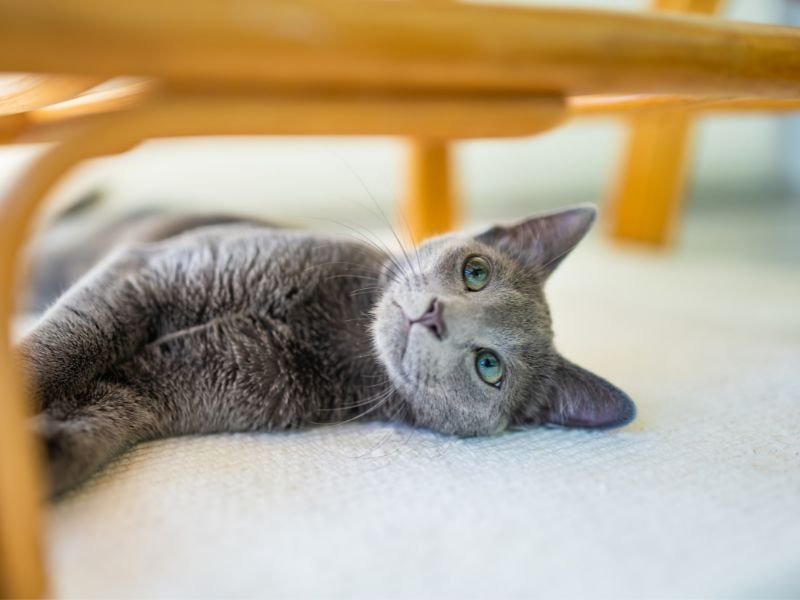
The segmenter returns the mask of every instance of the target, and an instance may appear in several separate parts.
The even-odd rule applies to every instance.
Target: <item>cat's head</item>
[[[635,417],[635,406],[623,392],[599,377],[567,361],[554,349],[550,315],[542,288],[550,274],[583,237],[595,219],[594,207],[581,206],[567,210],[536,216],[510,226],[496,226],[477,235],[450,234],[429,239],[408,257],[403,270],[389,269],[389,282],[376,308],[372,329],[376,349],[393,383],[406,400],[411,422],[442,432],[463,435],[490,434],[524,423],[544,423],[582,427],[612,427],[626,424]]]

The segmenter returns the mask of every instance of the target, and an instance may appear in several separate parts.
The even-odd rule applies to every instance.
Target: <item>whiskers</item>
[[[382,290],[384,286],[378,285],[374,285],[355,289],[350,292],[350,297],[374,293]]]
[[[329,426],[348,424],[372,415],[382,410],[387,410],[383,416],[393,420],[399,413],[403,405],[396,387],[389,376],[380,365],[377,350],[373,347],[361,348],[362,352],[350,354],[343,362],[342,368],[350,371],[352,376],[351,384],[356,394],[356,400],[348,403],[338,403],[332,406],[321,407],[316,410],[323,415],[328,415],[334,419],[325,419],[321,422],[311,422],[312,424]],[[343,418],[334,418],[339,416]]]
[[[356,409],[364,408],[353,416],[342,420],[332,421],[324,421],[320,422],[310,421],[314,425],[330,426],[347,424],[356,421],[374,413],[385,406],[396,394],[396,389],[387,380],[383,383],[378,385],[382,389],[363,400],[357,402],[331,407],[327,407],[319,408],[318,411],[324,413],[333,413],[340,412],[349,413]]]
[[[405,256],[401,257],[392,252],[389,248],[380,238],[367,228],[362,226],[341,221],[334,219],[325,219],[347,230],[346,235],[357,241],[365,244],[377,252],[386,262],[390,272],[390,277],[393,279],[400,275],[404,275],[413,272],[413,267]]]
[[[404,213],[402,211],[398,211],[404,223],[408,236],[408,240],[414,250],[417,264],[417,270],[415,270],[409,251],[395,228],[380,204],[363,179],[347,161],[343,160],[344,165],[358,183],[372,203],[378,213],[363,205],[357,202],[363,208],[374,215],[379,216],[391,233],[401,252],[404,260],[404,265],[410,273],[420,277],[422,276],[422,265],[417,248],[417,244]],[[395,206],[399,205],[393,197]]]
[[[374,267],[374,257],[361,264],[350,257],[351,262],[334,261],[327,263],[320,263],[309,268],[339,267],[327,279],[352,279],[353,283],[347,294],[352,298],[379,294],[386,288],[386,284],[409,278],[424,279],[422,261],[405,215],[400,215],[408,236],[407,241],[392,223],[361,177],[345,162],[345,166],[367,195],[374,208],[355,202],[360,207],[377,218],[390,232],[391,237],[359,225],[335,219],[322,219],[337,225],[347,237],[355,240],[378,255],[383,262],[381,273],[370,272]],[[350,402],[316,408],[316,420],[308,423],[326,427],[347,424],[377,416],[392,422],[404,422],[409,416],[409,406],[384,369],[373,346],[367,353],[361,346],[361,354],[351,353],[345,360],[350,365],[344,365],[350,372],[354,385],[359,386],[358,393],[352,395]],[[375,319],[376,304],[368,312],[353,318],[345,319],[346,322],[371,322]],[[390,432],[367,453],[372,453],[386,443],[394,434]]]

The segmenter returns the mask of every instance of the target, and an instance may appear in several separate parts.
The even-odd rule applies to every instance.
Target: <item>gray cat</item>
[[[546,423],[582,427],[615,427],[634,419],[634,403],[615,386],[566,360],[556,351],[543,287],[549,275],[587,232],[595,218],[595,209],[583,206],[533,217],[512,226],[496,226],[478,235],[450,234],[430,239],[413,251],[392,257],[376,243],[353,241],[230,218],[182,218],[152,213],[114,225],[76,245],[61,248],[44,272],[50,285],[38,285],[40,300],[53,292],[53,280],[69,279],[119,239],[128,242],[90,269],[56,301],[18,345],[38,414],[34,425],[46,448],[51,493],[58,493],[80,482],[125,449],[140,441],[183,434],[288,429],[361,418],[392,420],[460,436],[494,434],[518,425]]]

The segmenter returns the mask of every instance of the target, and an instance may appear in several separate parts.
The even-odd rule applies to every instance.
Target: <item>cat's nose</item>
[[[410,320],[410,325],[419,324],[428,328],[440,340],[446,336],[446,327],[443,316],[444,308],[444,304],[436,298],[434,298],[426,312],[417,319]]]

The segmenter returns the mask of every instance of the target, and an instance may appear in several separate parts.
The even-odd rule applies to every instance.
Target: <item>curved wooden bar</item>
[[[166,94],[152,97],[128,109],[100,115],[83,115],[61,121],[33,123],[15,141],[26,143],[58,140],[81,128],[101,127],[110,121],[120,128],[120,134],[109,132],[110,138],[121,139],[123,131],[131,130],[127,136],[138,141],[146,138],[215,135],[358,135],[413,136],[425,139],[449,139],[527,136],[561,125],[568,113],[563,98],[551,95],[359,95],[268,95],[245,93],[196,95]]]
[[[52,104],[73,98],[97,85],[102,82],[102,78],[92,77],[80,77],[57,75],[41,75],[24,73],[0,74],[0,115],[7,115],[35,110]]]
[[[43,567],[40,507],[42,497],[39,476],[37,449],[27,431],[28,412],[19,375],[10,346],[12,333],[11,326],[17,279],[14,269],[15,261],[21,252],[26,230],[35,206],[27,207],[23,204],[5,203],[0,206],[0,312],[0,598],[40,598],[46,593],[46,581]],[[4,118],[23,117],[22,115],[11,115]]]
[[[197,0],[140,3],[121,0],[5,0],[0,3],[0,70],[65,73],[105,77],[124,75],[151,76],[167,82],[217,87],[289,87],[315,89],[450,91],[555,91],[568,95],[601,93],[620,94],[644,93],[785,96],[800,95],[800,33],[799,29],[730,22],[702,16],[491,6],[418,0],[399,2],[357,2],[353,0],[273,0],[269,2]]]
[[[632,116],[646,112],[680,109],[692,112],[706,112],[710,113],[727,112],[787,112],[800,111],[800,96],[791,98],[734,97],[730,98],[669,95],[631,95],[623,96],[590,95],[586,96],[575,96],[568,99],[570,117],[609,116]]]

